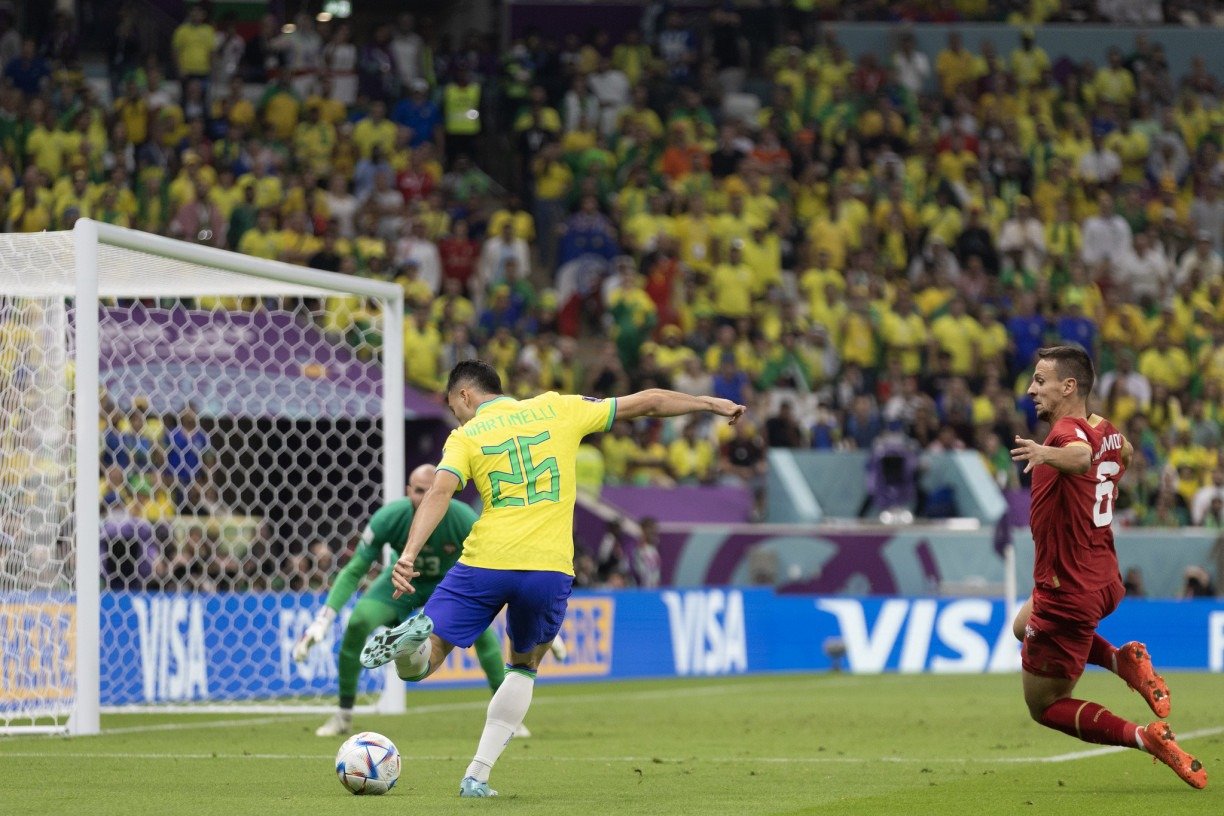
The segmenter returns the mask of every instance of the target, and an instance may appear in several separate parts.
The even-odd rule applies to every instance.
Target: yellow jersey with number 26
[[[609,430],[616,415],[616,399],[604,400],[550,392],[522,401],[502,395],[481,405],[473,418],[449,434],[439,468],[458,476],[461,489],[471,479],[481,494],[484,510],[465,541],[461,564],[490,569],[552,571],[573,575],[573,517],[576,498],[576,453],[582,439],[591,433]]]

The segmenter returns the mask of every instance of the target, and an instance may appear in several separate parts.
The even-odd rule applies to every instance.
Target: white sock
[[[489,705],[486,722],[476,753],[464,776],[476,778],[480,782],[487,782],[492,768],[516,730],[523,721],[532,699],[534,684],[534,673],[530,676],[519,671],[508,671],[503,682],[494,695]]]
[[[423,679],[429,670],[432,650],[432,643],[431,639],[427,639],[414,651],[395,658],[397,674],[401,679],[408,681],[417,681]]]
[[[1139,750],[1146,752],[1149,752],[1143,739],[1143,735],[1145,732],[1145,726],[1141,726],[1136,729],[1135,737]]]

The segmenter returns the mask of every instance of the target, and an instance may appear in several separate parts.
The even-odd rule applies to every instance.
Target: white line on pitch
[[[317,716],[326,712],[302,712],[298,711],[256,719],[231,719],[203,722],[185,722],[165,723],[143,726],[129,726],[103,729],[101,736],[155,732],[163,732],[250,726],[292,720],[308,716]],[[770,681],[756,683],[751,682],[690,688],[659,689],[625,693],[621,696],[638,700],[667,699],[678,697],[708,696],[740,693],[746,688],[777,685]],[[488,706],[487,700],[467,701],[410,706],[405,714],[417,715],[469,710],[485,710]],[[607,704],[606,694],[577,694],[573,695],[539,696],[533,700],[533,706],[556,704],[586,703]],[[834,680],[821,682],[820,689],[850,684],[854,681],[847,679],[843,681]]]
[[[295,718],[289,715],[267,717],[209,721],[202,723],[167,723],[139,726],[108,728],[102,730],[103,736],[152,732],[241,727],[269,724]]]
[[[910,763],[932,763],[936,762],[967,763],[989,761],[960,758],[939,760],[899,757],[869,758],[855,757],[758,757],[749,756],[729,757],[680,757],[618,756],[545,756],[524,754],[515,755],[515,759],[530,761],[601,763],[639,763],[643,764],[730,763],[815,764],[835,763],[856,764],[875,762]],[[22,758],[65,758],[198,760],[207,759],[248,759],[265,760],[324,761],[332,759],[331,755],[298,754],[228,753],[52,752],[0,752],[0,761],[7,757]],[[411,761],[459,761],[459,756],[413,755]]]
[[[729,757],[580,756],[544,756],[536,754],[514,754],[514,760],[558,762],[667,764],[707,763],[716,764],[739,763],[790,764],[843,764],[890,763],[935,765],[942,764],[973,764],[988,765],[1001,763],[1020,764],[1060,763],[1122,752],[1130,749],[1114,746],[1044,757],[973,757],[927,758],[892,756],[871,758],[835,756],[821,757],[760,757],[748,755]],[[332,759],[330,755],[302,754],[233,753],[47,752],[0,752],[0,758],[67,758],[201,760],[206,759],[253,759],[258,760],[323,761]],[[1224,725],[1182,733],[1179,742],[1224,733]],[[458,756],[419,755],[411,757],[412,761],[458,761]]]

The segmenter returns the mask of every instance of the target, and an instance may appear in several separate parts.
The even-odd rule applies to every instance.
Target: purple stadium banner
[[[615,507],[628,517],[637,520],[646,517],[653,517],[664,523],[706,523],[735,524],[748,522],[753,508],[753,497],[747,488],[738,486],[679,486],[667,489],[624,486],[605,486],[600,496],[601,500]]]
[[[164,413],[181,410],[187,402],[194,402],[204,415],[306,418],[373,418],[381,414],[382,372],[378,362],[362,360],[340,342],[286,311],[233,312],[152,307],[137,305],[103,308],[100,321],[100,379],[114,399],[122,405],[138,394],[148,397],[153,412]],[[405,388],[405,406],[408,419],[440,418],[444,415],[440,405],[415,390]]]

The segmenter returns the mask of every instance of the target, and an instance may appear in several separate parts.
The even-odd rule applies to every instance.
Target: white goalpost
[[[403,291],[398,285],[269,261],[81,219],[71,232],[0,235],[0,733],[98,733],[101,710],[334,710],[337,692],[335,655],[346,614],[306,663],[293,664],[288,652],[320,605],[338,553],[350,546],[373,508],[404,493]],[[363,674],[357,692],[360,710],[404,711],[404,685],[389,671]]]

